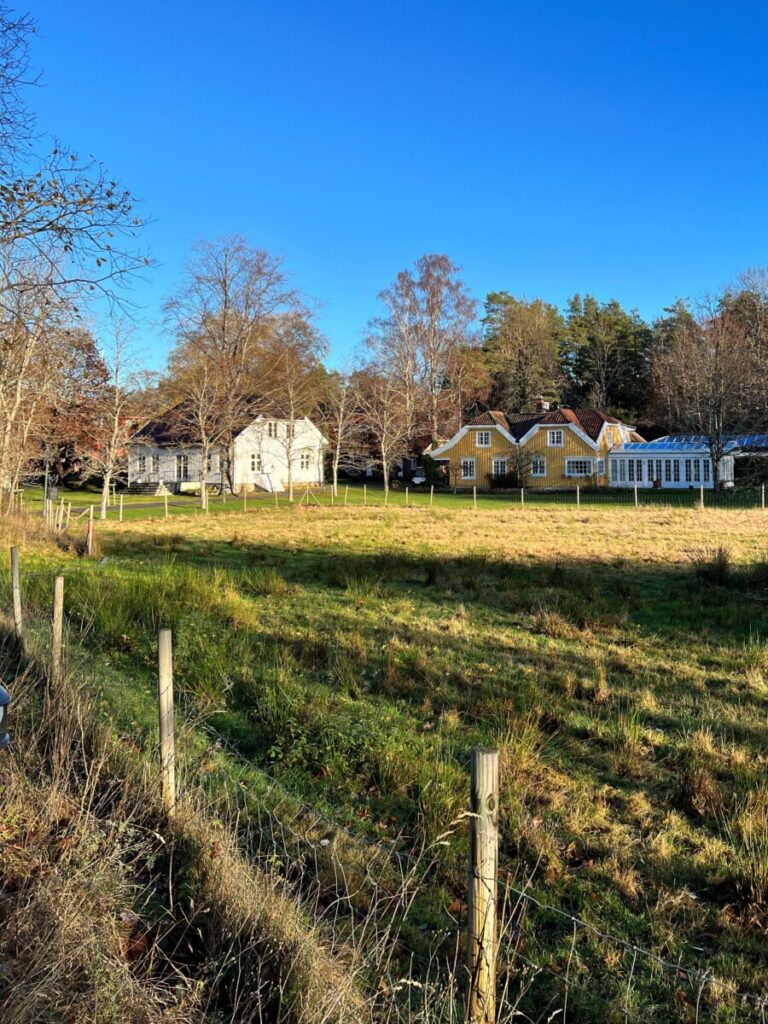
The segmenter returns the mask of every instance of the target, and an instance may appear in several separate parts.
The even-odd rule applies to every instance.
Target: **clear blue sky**
[[[763,3],[665,2],[401,2],[253,2],[40,0],[31,7],[41,30],[33,52],[46,86],[31,97],[41,124],[81,152],[93,152],[144,200],[145,210],[157,220],[145,238],[159,265],[135,292],[145,306],[142,335],[157,365],[169,344],[156,326],[163,298],[177,285],[188,248],[195,239],[235,232],[284,257],[297,285],[325,303],[320,320],[337,364],[356,343],[367,320],[377,312],[376,293],[421,252],[445,252],[464,268],[465,279],[477,298],[496,288],[561,304],[576,290],[615,299],[651,318],[678,295],[694,297],[729,280],[748,265],[768,264],[768,8]]]

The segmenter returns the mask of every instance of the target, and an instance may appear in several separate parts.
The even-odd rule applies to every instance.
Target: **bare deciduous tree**
[[[338,497],[338,481],[340,469],[358,468],[365,463],[366,448],[365,441],[366,433],[354,377],[346,372],[331,372],[325,377],[320,390],[320,420],[328,441],[331,466],[333,495]]]
[[[364,417],[365,426],[375,446],[377,461],[382,470],[385,492],[389,490],[389,478],[395,461],[407,453],[411,426],[408,407],[403,403],[402,389],[399,380],[368,369],[357,374],[358,402]]]
[[[744,323],[729,312],[722,312],[711,302],[699,317],[683,320],[667,340],[665,350],[657,357],[654,368],[655,395],[660,407],[672,415],[673,429],[706,437],[713,464],[714,485],[720,485],[720,465],[729,441],[737,434],[757,427],[756,412],[762,404],[766,369],[758,359]]]

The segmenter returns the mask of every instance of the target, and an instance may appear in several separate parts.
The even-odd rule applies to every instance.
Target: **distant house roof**
[[[572,409],[566,406],[538,413],[506,414],[496,410],[485,412],[470,422],[468,426],[500,426],[513,436],[518,441],[536,425],[574,425],[586,433],[592,440],[596,441],[605,423],[620,424],[618,419],[599,410],[586,408]]]

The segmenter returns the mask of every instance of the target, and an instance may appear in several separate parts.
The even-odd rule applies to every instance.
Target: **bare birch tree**
[[[377,452],[377,461],[382,470],[385,492],[389,491],[389,480],[395,461],[407,453],[411,427],[408,407],[403,403],[401,381],[367,369],[357,376],[359,405],[364,417],[365,425]]]
[[[364,462],[366,450],[365,439],[365,426],[354,377],[349,372],[330,372],[322,383],[320,391],[320,421],[328,441],[334,497],[338,496],[338,483],[340,468],[359,468]]]

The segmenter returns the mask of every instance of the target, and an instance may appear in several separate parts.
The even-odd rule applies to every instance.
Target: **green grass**
[[[392,492],[392,509],[282,508],[265,512],[108,527],[100,534],[106,565],[67,561],[66,605],[72,631],[91,655],[105,709],[138,747],[151,744],[154,733],[153,671],[157,628],[172,627],[180,705],[212,726],[246,761],[235,766],[216,750],[210,757],[200,731],[190,733],[187,770],[204,776],[212,792],[235,781],[248,811],[281,813],[263,770],[293,794],[293,807],[308,803],[366,840],[392,840],[405,853],[441,835],[467,804],[467,769],[472,745],[497,745],[502,767],[502,867],[518,886],[528,879],[532,895],[607,932],[747,990],[762,992],[767,983],[762,932],[768,924],[768,820],[766,722],[768,706],[768,589],[760,552],[765,536],[763,515],[659,509],[515,509],[458,507],[404,510],[404,494]],[[573,955],[571,922],[530,906],[513,924],[523,955],[544,967],[523,1004],[529,1011],[561,993],[567,963],[583,988],[571,992],[569,1006],[580,1022],[611,1019],[601,999],[621,1010],[631,974],[645,1020],[670,1021],[693,1014],[697,987],[582,929]],[[466,834],[459,828],[446,842],[404,941],[418,953],[454,933],[447,907],[464,892]],[[738,1002],[714,986],[703,992],[700,1012],[717,1021],[744,1019]],[[44,608],[50,599],[50,576],[27,577],[27,600]]]

